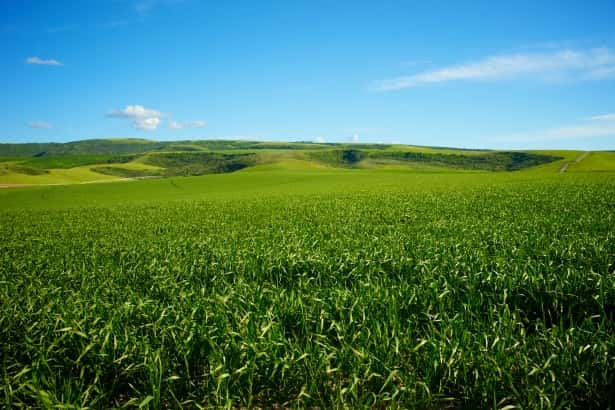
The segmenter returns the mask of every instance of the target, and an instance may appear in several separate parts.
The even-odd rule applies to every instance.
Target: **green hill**
[[[421,172],[503,172],[520,171],[545,172],[586,172],[615,170],[615,152],[596,152],[587,154],[577,151],[506,151],[458,149],[447,147],[428,147],[404,145],[335,143],[327,144],[304,142],[270,142],[227,140],[153,141],[142,139],[96,139],[61,143],[0,144],[0,184],[59,184],[117,180],[127,178],[193,176],[236,172],[258,167],[292,163],[307,167],[324,167],[346,169],[397,169]]]

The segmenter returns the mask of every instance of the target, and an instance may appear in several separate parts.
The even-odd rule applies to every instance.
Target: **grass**
[[[309,162],[299,161],[289,161],[285,163],[278,163],[250,168],[234,173],[150,180],[112,184],[34,187],[0,190],[0,202],[3,209],[56,208],[99,205],[104,206],[111,206],[119,204],[150,204],[181,201],[193,201],[213,199],[257,198],[264,195],[271,196],[284,196],[293,194],[306,195],[338,191],[343,192],[372,189],[382,186],[398,187],[402,184],[423,184],[435,181],[437,176],[425,179],[406,170],[397,172],[393,176],[388,170],[350,170],[328,167]],[[451,174],[448,178],[456,179],[456,174]]]
[[[615,152],[590,152],[584,158],[582,154],[574,159],[571,163],[567,172],[592,172],[615,171]],[[578,158],[580,161],[576,162]]]
[[[60,169],[42,170],[34,168],[39,172],[35,174],[25,173],[22,171],[17,172],[14,170],[9,169],[9,172],[0,174],[0,184],[72,184],[99,181],[113,180],[118,178],[93,172],[90,166],[82,166],[66,169]]]
[[[0,407],[282,408],[609,408],[615,401],[615,173],[609,171],[612,154],[592,153],[559,174],[560,164],[575,160],[583,153],[562,151],[562,160],[516,172],[461,171],[421,164],[417,169],[391,162],[365,162],[361,168],[344,168],[306,160],[307,153],[286,157],[275,150],[262,149],[266,162],[231,173],[99,184],[0,189]],[[148,171],[160,170],[144,164],[149,154],[130,163],[103,166]],[[183,161],[186,157],[164,154],[165,161]],[[221,151],[213,158],[236,159]]]
[[[558,173],[563,166],[567,163],[574,161],[578,156],[583,154],[583,151],[563,150],[549,150],[547,151],[531,151],[541,155],[550,155],[562,158],[562,159],[553,162],[540,165],[523,170],[520,172],[531,173]]]
[[[473,152],[467,153],[461,150],[453,153],[448,150],[429,152],[425,150],[415,150],[409,149],[395,150],[353,149],[334,149],[309,152],[309,159],[333,166],[346,167],[359,167],[366,163],[376,164],[382,161],[395,162],[400,165],[406,164],[412,167],[420,166],[469,170],[514,171],[559,161],[563,157],[526,152],[503,152],[497,151],[479,153]]]
[[[273,166],[231,174],[122,183],[4,190],[1,194],[0,325],[3,388],[1,393],[4,406],[74,406],[109,407],[143,404],[154,407],[320,406],[325,407],[533,407],[605,407],[613,401],[615,350],[615,238],[614,181],[612,174],[553,174],[417,173],[395,170],[350,170],[306,167],[298,162],[281,169]]]
[[[0,190],[0,201],[3,209],[44,209],[83,206],[105,206],[143,204],[161,204],[169,202],[216,200],[253,199],[264,196],[284,198],[289,195],[308,195],[337,192],[347,193],[386,189],[393,190],[415,189],[419,190],[431,187],[441,187],[446,190],[450,185],[472,186],[482,181],[490,181],[504,185],[517,181],[551,180],[558,181],[565,176],[555,173],[543,175],[539,173],[497,173],[463,172],[447,170],[420,169],[392,166],[362,169],[349,169],[327,166],[312,162],[296,160],[290,160],[247,168],[234,173],[205,175],[196,177],[178,177],[106,184],[86,185],[26,187]]]
[[[157,166],[151,165],[142,162],[135,161],[122,164],[112,164],[105,166],[97,166],[90,169],[98,173],[123,178],[137,178],[160,177],[164,176],[165,172],[165,169]]]
[[[162,168],[153,165],[149,165],[139,161],[135,160],[130,162],[118,164],[109,164],[108,167],[113,167],[117,168],[133,170],[152,171],[160,171]],[[93,167],[94,169],[99,168],[97,167]]]
[[[104,164],[121,164],[128,163],[136,158],[136,155],[64,155],[60,156],[48,156],[29,158],[19,163],[22,165],[38,169],[67,169],[89,165]]]
[[[8,175],[16,174],[29,175],[43,175],[49,172],[43,169],[33,168],[35,167],[25,166],[16,162],[5,162],[0,164],[0,177],[4,177]]]
[[[171,152],[169,153],[160,153],[149,155],[146,160],[146,164],[157,166],[165,169],[166,176],[179,176],[200,175],[214,173],[222,173],[233,172],[257,164],[255,153],[221,153],[199,152]]]

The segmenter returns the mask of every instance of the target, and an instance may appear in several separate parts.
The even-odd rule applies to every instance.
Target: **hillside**
[[[30,184],[63,184],[119,180],[129,178],[157,178],[227,173],[292,162],[295,166],[346,169],[389,169],[396,168],[421,172],[502,172],[525,171],[548,172],[581,172],[607,171],[615,169],[615,152],[594,152],[585,154],[579,151],[506,151],[458,149],[445,147],[427,147],[403,145],[288,142],[231,141],[223,140],[152,141],[141,139],[100,139],[60,143],[0,144],[0,185]]]

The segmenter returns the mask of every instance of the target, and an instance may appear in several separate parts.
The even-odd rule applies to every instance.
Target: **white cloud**
[[[314,140],[315,143],[325,143],[325,141],[324,137],[316,137]]]
[[[610,48],[596,48],[580,51],[568,49],[545,53],[523,53],[492,56],[476,61],[423,72],[416,74],[375,82],[373,89],[379,91],[397,90],[414,87],[425,84],[438,83],[460,80],[490,80],[514,78],[530,74],[546,80],[563,76],[575,80],[595,80],[615,77],[615,54]]]
[[[174,121],[170,121],[168,125],[169,128],[174,130],[178,130],[188,128],[198,128],[203,127],[208,124],[207,123],[206,121],[199,120],[195,121],[183,122]]]
[[[352,136],[352,141],[354,142],[358,142],[359,140],[359,135],[358,133],[354,133]]]
[[[59,61],[54,59],[42,59],[38,57],[34,56],[33,57],[29,57],[25,60],[27,64],[36,65],[42,65],[57,66],[61,66],[64,64]]]
[[[128,105],[122,110],[115,110],[106,114],[107,117],[116,118],[123,118],[131,120],[134,128],[142,130],[151,131],[156,130],[161,121],[161,118],[167,115],[155,109],[148,109],[140,105]]]
[[[26,124],[31,128],[40,129],[50,129],[53,127],[51,123],[43,121],[31,121]]]
[[[158,110],[148,109],[143,106],[139,105],[128,105],[122,110],[115,110],[107,114],[108,117],[133,118],[161,117],[165,115]]]
[[[615,113],[611,113],[609,114],[597,115],[587,118],[589,120],[614,120],[615,122]]]
[[[591,120],[600,120],[589,124],[574,124],[546,129],[542,130],[517,133],[501,136],[496,139],[500,141],[518,141],[516,142],[531,141],[560,140],[569,139],[581,139],[601,137],[611,137],[615,138],[615,114],[606,114],[587,118]]]
[[[155,117],[152,117],[148,118],[136,119],[133,125],[135,128],[143,130],[150,131],[156,130],[156,129],[160,122],[160,118]]]

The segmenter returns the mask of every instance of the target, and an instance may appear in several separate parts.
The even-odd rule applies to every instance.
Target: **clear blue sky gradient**
[[[279,1],[113,0],[54,1],[0,0],[0,142],[61,141],[106,137],[140,137],[152,139],[189,139],[234,138],[289,141],[306,140],[377,142],[462,147],[615,149],[615,114],[615,77],[615,1],[606,1],[341,1]],[[150,130],[139,129],[136,120],[120,111],[134,104],[165,114],[151,114],[161,121]],[[63,65],[28,64],[31,57],[59,62]],[[206,126],[188,126],[195,121],[207,121]]]

